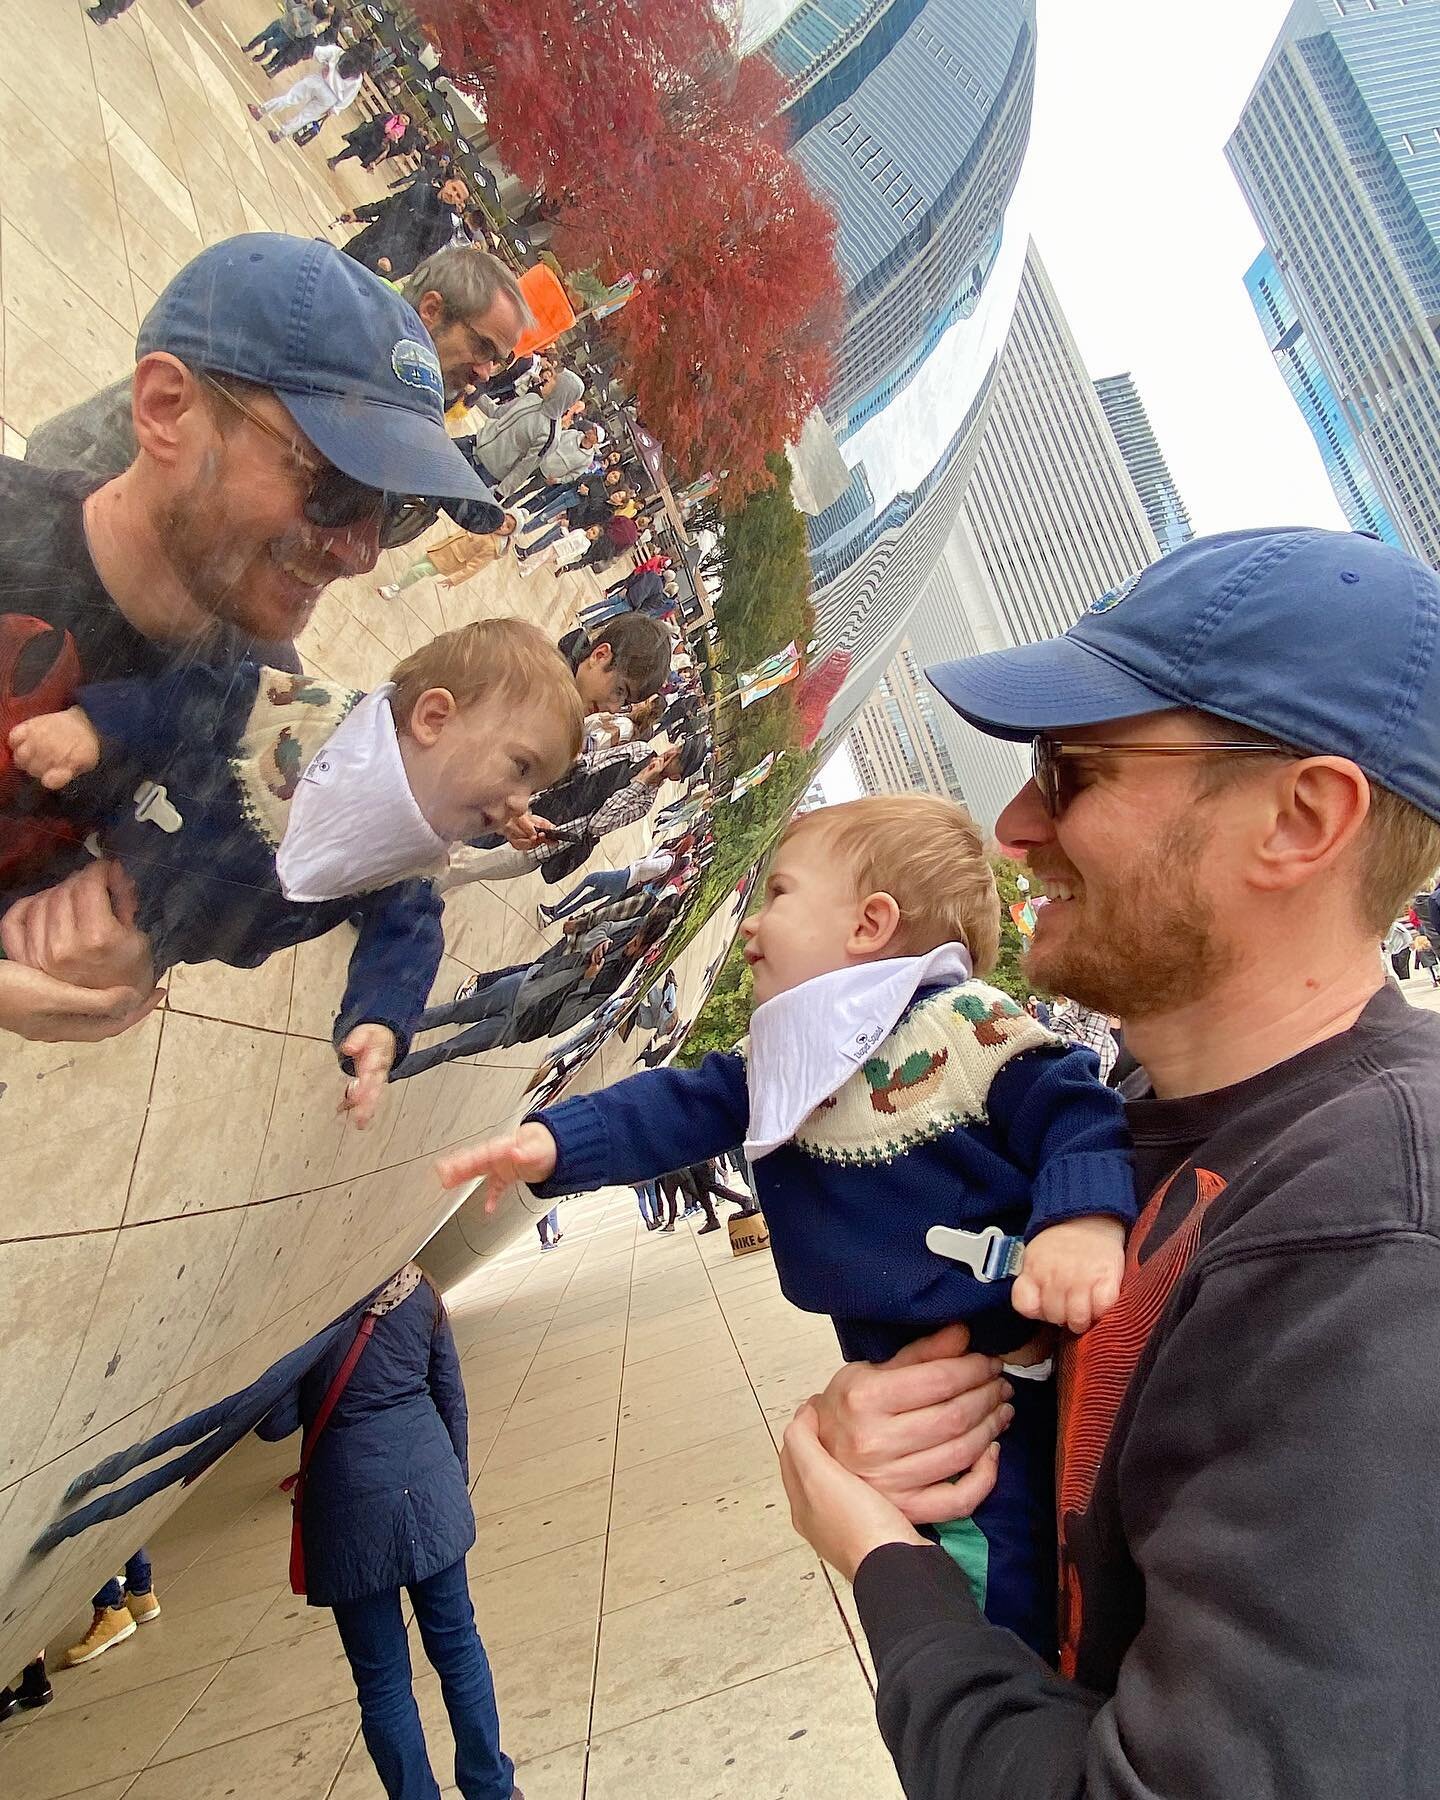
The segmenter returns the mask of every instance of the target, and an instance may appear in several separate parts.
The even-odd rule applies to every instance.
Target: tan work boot
[[[161,1606],[152,1588],[149,1592],[142,1594],[125,1593],[125,1605],[136,1624],[141,1625],[151,1622],[161,1615]]]
[[[114,1645],[133,1635],[136,1629],[136,1622],[124,1605],[115,1608],[95,1607],[91,1627],[81,1642],[67,1649],[63,1658],[63,1666],[71,1668],[81,1666],[99,1656]]]

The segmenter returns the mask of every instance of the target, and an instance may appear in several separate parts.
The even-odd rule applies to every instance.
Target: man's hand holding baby
[[[1124,1266],[1126,1227],[1120,1219],[1103,1215],[1089,1215],[1056,1224],[1041,1231],[1025,1246],[1023,1265],[1012,1290],[1012,1306],[1022,1316],[1044,1320],[1080,1335],[1101,1319],[1118,1297]]]
[[[51,791],[61,789],[79,776],[91,772],[99,765],[101,748],[99,738],[87,714],[77,705],[62,711],[38,715],[15,726],[9,734],[8,745],[16,767]]]

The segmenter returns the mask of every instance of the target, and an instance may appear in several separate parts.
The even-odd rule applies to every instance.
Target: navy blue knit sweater
[[[966,1320],[976,1349],[1002,1355],[1030,1339],[1036,1326],[1011,1311],[1009,1281],[986,1283],[925,1246],[925,1231],[935,1223],[972,1229],[991,1223],[1024,1238],[1070,1218],[1100,1214],[1133,1221],[1136,1209],[1129,1142],[1120,1099],[1099,1083],[1094,1052],[1061,1045],[991,989],[974,982],[922,992],[873,1059],[786,1144],[752,1165],[783,1292],[798,1308],[830,1314],[848,1359],[880,1360],[943,1323]],[[531,1115],[551,1131],[559,1153],[554,1177],[535,1191],[545,1197],[643,1181],[742,1144],[750,1117],[746,1064],[741,1054],[711,1054],[695,1071],[657,1069]],[[826,1117],[860,1122],[844,1144]],[[979,1039],[967,1077],[964,1028]]]
[[[380,1023],[395,1033],[397,1064],[405,1055],[443,955],[442,904],[427,880],[402,880],[375,891],[314,903],[287,900],[275,870],[275,845],[259,826],[240,777],[247,764],[244,735],[262,689],[296,684],[298,715],[310,694],[340,710],[357,696],[305,678],[248,665],[219,671],[193,663],[157,681],[115,681],[82,687],[75,697],[99,733],[108,785],[126,794],[142,776],[160,782],[183,822],[174,834],[137,818],[127,800],[106,819],[100,833],[105,850],[119,859],[138,888],[137,923],[150,939],[157,974],[180,963],[218,962],[253,968],[280,950],[322,935],[348,921],[359,927],[346,989],[332,1031],[337,1046],[359,1023]]]

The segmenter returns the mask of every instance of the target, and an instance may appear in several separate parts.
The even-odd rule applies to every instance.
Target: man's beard
[[[233,622],[242,599],[242,582],[253,558],[231,544],[225,526],[225,483],[219,458],[211,458],[187,489],[175,495],[159,527],[160,541],[175,574],[200,610],[216,622]]]
[[[1102,885],[1086,880],[1082,886],[1084,919],[1073,922],[1049,955],[1039,934],[1025,962],[1031,982],[1127,1022],[1173,1010],[1209,990],[1233,964],[1234,952],[1217,936],[1214,908],[1201,892],[1196,874],[1205,851],[1206,830],[1197,818],[1173,819],[1130,873],[1106,872]]]
[[[271,562],[270,547],[235,538],[231,531],[227,498],[232,492],[221,457],[211,457],[187,489],[175,495],[159,527],[160,542],[174,572],[198,608],[219,626],[228,625],[253,638],[288,636],[304,621],[254,618],[257,593],[263,597]],[[294,556],[303,556],[303,532],[294,531]]]

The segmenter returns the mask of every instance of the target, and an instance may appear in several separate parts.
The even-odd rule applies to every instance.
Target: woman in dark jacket
[[[467,1412],[459,1362],[442,1297],[414,1263],[383,1287],[367,1309],[372,1331],[317,1437],[314,1423],[355,1341],[345,1333],[256,1429],[272,1441],[304,1426],[309,1452],[297,1505],[308,1603],[332,1608],[356,1684],[365,1741],[390,1800],[439,1800],[414,1696],[401,1590],[408,1588],[427,1657],[438,1673],[456,1744],[455,1780],[464,1800],[512,1800],[514,1766],[502,1750],[491,1674],[469,1597],[464,1558],[477,1535],[468,1491]]]

